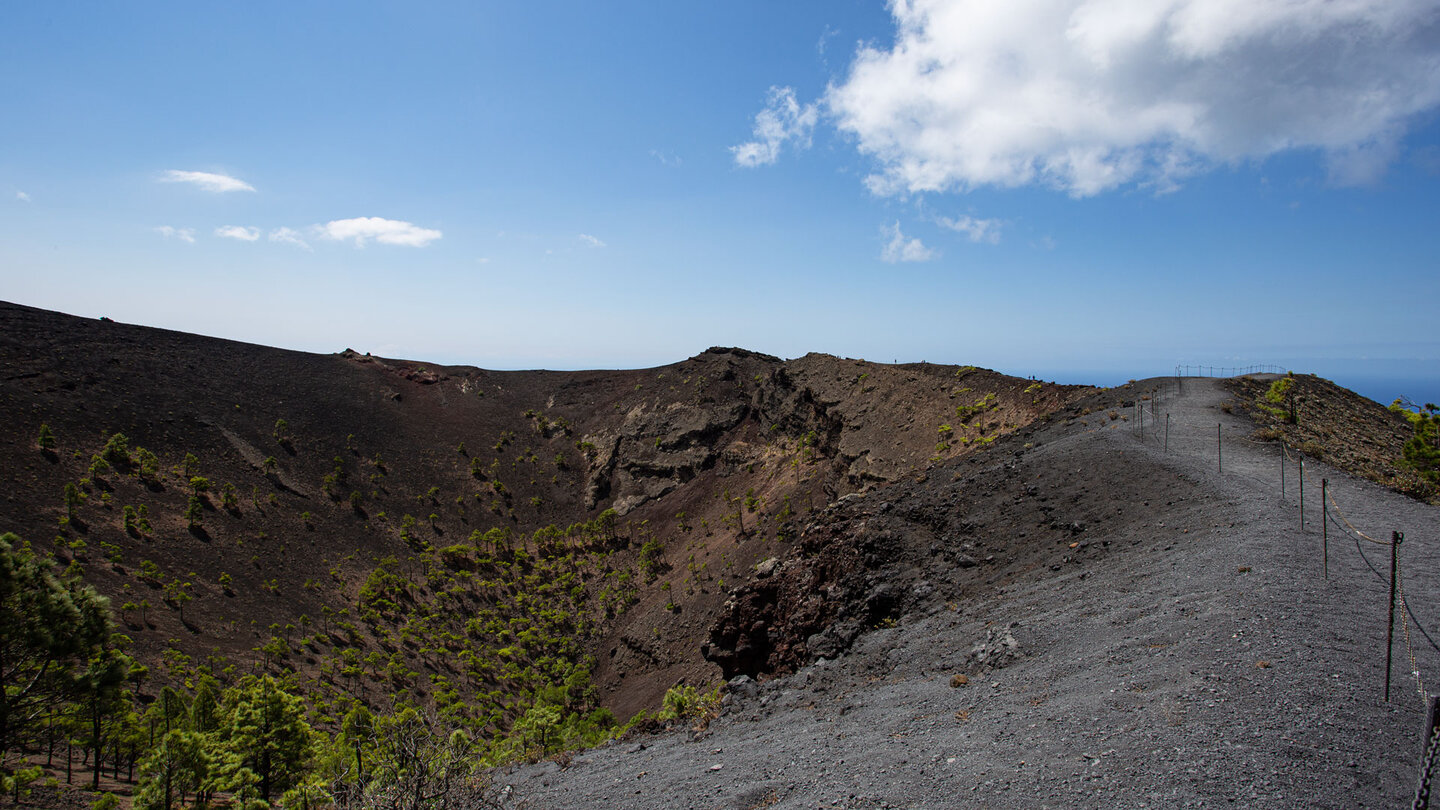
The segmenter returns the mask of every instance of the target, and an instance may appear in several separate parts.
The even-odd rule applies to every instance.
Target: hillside
[[[350,350],[324,356],[281,350],[0,304],[0,406],[7,414],[0,440],[5,476],[0,527],[76,566],[115,606],[138,659],[151,667],[152,686],[182,682],[194,673],[297,672],[325,715],[353,699],[382,700],[396,690],[449,707],[479,726],[503,730],[539,690],[584,670],[597,700],[622,717],[655,705],[670,685],[714,683],[722,671],[698,652],[732,589],[751,580],[758,562],[787,554],[803,526],[830,503],[971,453],[1086,394],[1087,390],[1011,378],[982,369],[870,363],[815,354],[789,361],[737,349],[713,349],[669,366],[636,371],[498,372],[376,357]],[[39,447],[42,424],[54,438],[53,450]]]
[[[1402,464],[1404,445],[1415,433],[1407,419],[1390,410],[1375,407],[1377,403],[1315,375],[1292,374],[1282,380],[1279,375],[1251,375],[1228,380],[1227,386],[1237,397],[1237,405],[1257,424],[1253,439],[1269,442],[1285,442],[1292,454],[1301,453],[1410,496],[1440,504],[1440,489],[1427,484],[1414,470]],[[1278,383],[1284,387],[1285,394],[1270,399],[1270,392]]]

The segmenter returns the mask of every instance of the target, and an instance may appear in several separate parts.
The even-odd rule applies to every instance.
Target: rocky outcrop
[[[701,651],[706,659],[720,666],[726,678],[788,672],[817,657],[833,657],[846,650],[862,631],[898,617],[910,601],[901,581],[905,580],[901,536],[891,527],[852,522],[846,514],[860,505],[854,499],[832,507],[805,531],[794,555],[779,566],[769,559],[761,564],[769,573],[734,591],[725,605]]]
[[[622,516],[643,504],[661,497],[693,479],[698,472],[715,464],[725,449],[722,437],[741,423],[751,411],[747,402],[733,401],[700,405],[674,403],[659,409],[638,405],[627,414],[618,430],[589,435],[583,439],[595,448],[586,476],[586,506],[593,509],[604,498],[613,498],[613,508]]]

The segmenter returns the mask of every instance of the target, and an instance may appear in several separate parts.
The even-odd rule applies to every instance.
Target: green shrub
[[[686,685],[678,685],[668,690],[663,698],[662,709],[656,716],[661,722],[672,720],[695,720],[706,724],[719,714],[721,695],[718,687],[708,692],[703,692],[695,687]]]
[[[128,438],[122,433],[116,432],[109,440],[101,452],[102,457],[112,466],[118,470],[128,470],[133,464],[128,445]]]

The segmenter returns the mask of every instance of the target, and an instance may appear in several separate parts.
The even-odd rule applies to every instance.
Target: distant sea
[[[1428,403],[1440,404],[1440,380],[1432,377],[1423,378],[1411,377],[1390,377],[1355,375],[1336,375],[1331,381],[1387,406],[1397,398],[1403,397],[1418,406]]]

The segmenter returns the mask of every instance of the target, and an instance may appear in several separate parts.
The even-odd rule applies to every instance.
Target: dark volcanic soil
[[[14,531],[38,548],[81,563],[89,580],[123,610],[122,622],[159,683],[169,676],[157,664],[168,649],[242,671],[286,666],[308,677],[338,668],[342,648],[318,633],[318,646],[277,662],[257,649],[274,635],[308,636],[325,615],[355,614],[358,591],[381,559],[394,555],[407,571],[424,570],[424,555],[496,528],[510,529],[524,544],[536,530],[594,520],[608,508],[619,513],[611,569],[633,569],[644,543],[661,546],[653,580],[641,583],[629,608],[608,619],[585,647],[597,660],[593,680],[617,716],[655,707],[676,682],[708,683],[720,674],[698,651],[731,586],[748,579],[756,562],[785,552],[811,512],[838,497],[888,483],[937,461],[964,455],[1089,392],[1083,387],[1035,383],[980,369],[920,364],[889,366],[816,354],[789,361],[739,349],[717,348],[662,368],[626,371],[500,372],[381,358],[347,350],[330,356],[294,352],[0,304],[0,531]],[[131,470],[102,472],[99,483],[86,483],[90,460],[116,431],[159,456],[159,474],[144,483]],[[345,645],[402,657],[405,667],[423,674],[448,665],[360,629]],[[193,473],[210,480],[200,530],[189,530],[184,515]],[[78,483],[88,496],[69,526],[61,525],[64,485]],[[151,530],[126,533],[121,521],[124,508],[148,508]],[[167,603],[161,583],[189,583],[189,604]],[[42,423],[56,436],[56,452],[41,453],[35,441]],[[225,486],[237,495],[232,509],[221,505]],[[198,460],[194,473],[180,471],[188,453]],[[592,575],[590,599],[605,586]]]
[[[632,739],[576,756],[566,769],[549,762],[502,776],[537,807],[751,808],[1012,807],[1017,808],[1394,807],[1408,802],[1417,763],[1423,693],[1410,660],[1427,686],[1440,678],[1440,654],[1421,631],[1440,639],[1440,511],[1317,462],[1306,462],[1306,528],[1300,528],[1296,469],[1290,468],[1286,498],[1280,494],[1278,447],[1251,441],[1253,428],[1220,382],[1188,379],[1181,396],[1170,381],[1150,381],[1097,395],[1051,420],[998,442],[985,455],[938,466],[925,477],[831,505],[772,576],[738,592],[711,642],[733,651],[747,632],[750,657],[731,656],[732,668],[762,672],[761,682],[733,681],[725,712],[706,729]],[[1388,550],[1328,527],[1328,580],[1323,577],[1319,478],[1325,476],[1348,521],[1373,538],[1404,529],[1401,583],[1418,624],[1397,624],[1391,703],[1383,702]],[[827,621],[865,630],[846,648],[848,632],[810,638]],[[1143,406],[1144,434],[1136,433],[1138,398]]]

